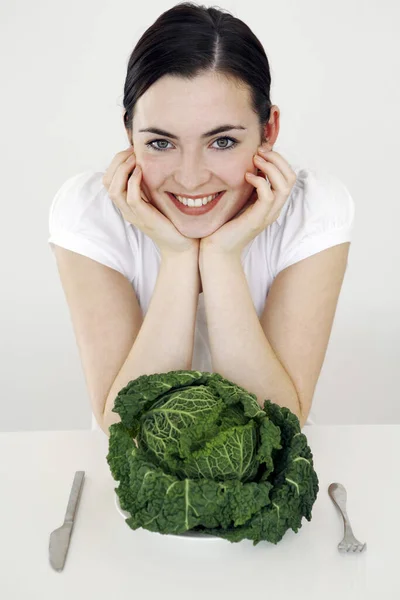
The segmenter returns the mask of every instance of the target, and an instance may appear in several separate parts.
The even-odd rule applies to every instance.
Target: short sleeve
[[[125,221],[118,209],[109,197],[107,191],[102,182],[103,172],[87,171],[74,176],[65,181],[54,196],[49,213],[49,234],[48,242],[54,253],[54,244],[88,257],[113,269],[123,274],[128,280],[132,281],[135,275],[135,259],[134,236],[129,237],[128,230],[129,224]]]
[[[297,262],[332,246],[351,241],[354,224],[355,208],[355,203],[347,187],[337,178],[331,174],[304,169],[297,174],[297,180],[287,203],[279,218],[275,232],[276,260],[275,276],[284,269]]]

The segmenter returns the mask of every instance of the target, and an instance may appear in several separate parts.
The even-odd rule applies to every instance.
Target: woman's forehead
[[[135,107],[135,117],[137,128],[156,127],[154,120],[156,118],[159,125],[162,119],[163,129],[179,134],[175,131],[178,125],[180,129],[185,130],[185,121],[192,129],[198,125],[199,135],[212,128],[225,123],[239,123],[246,128],[244,121],[257,121],[251,108],[250,95],[247,89],[239,86],[234,82],[219,77],[199,76],[191,80],[178,77],[165,76],[154,83],[138,100]]]

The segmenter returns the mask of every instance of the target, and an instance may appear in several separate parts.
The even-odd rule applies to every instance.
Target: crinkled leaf
[[[126,456],[126,452],[131,450],[135,447],[134,438],[122,423],[115,423],[110,426],[109,431],[110,433],[108,453],[106,459],[108,463],[113,477],[117,480],[128,480],[129,472],[129,465]]]
[[[199,478],[212,479],[216,481],[224,481],[232,479],[237,479],[241,481],[251,479],[257,471],[259,464],[256,460],[255,453],[257,432],[255,422],[251,421],[243,426],[236,426],[221,431],[211,440],[206,443],[204,448],[193,452],[185,459],[183,469],[186,476],[192,478]]]
[[[162,533],[182,533],[191,529],[222,537],[233,542],[248,538],[256,544],[263,540],[277,543],[289,528],[297,532],[304,516],[311,521],[311,510],[318,493],[318,479],[313,467],[312,455],[305,436],[301,433],[299,420],[290,410],[266,400],[261,410],[255,395],[225,379],[220,374],[195,371],[173,371],[168,373],[144,375],[132,381],[120,391],[116,399],[114,411],[120,414],[122,423],[110,426],[110,446],[107,458],[113,477],[121,483],[116,490],[122,507],[132,515],[126,522],[133,529],[141,527]],[[138,447],[132,441],[137,437]]]
[[[247,483],[243,484],[237,480],[220,483],[208,479],[192,480],[188,478],[180,480],[176,477],[166,474],[158,467],[149,462],[141,450],[135,448],[128,456],[130,471],[131,505],[126,508],[133,515],[126,521],[132,529],[141,527],[162,533],[182,533],[198,526],[206,528],[236,526],[245,522],[262,508],[271,502],[269,496],[272,485],[267,482],[263,484]]]

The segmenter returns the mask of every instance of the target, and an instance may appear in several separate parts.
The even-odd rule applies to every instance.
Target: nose
[[[196,195],[196,193],[201,193],[207,187],[211,177],[211,173],[202,160],[196,152],[189,153],[184,153],[177,167],[174,172],[174,179],[177,185],[177,187],[181,192],[185,192],[191,195]]]

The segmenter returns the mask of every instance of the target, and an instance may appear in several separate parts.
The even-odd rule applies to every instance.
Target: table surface
[[[398,473],[400,453],[400,424],[399,425],[305,426],[303,430],[312,451],[320,488],[309,523],[304,517],[297,535],[290,529],[277,545],[262,541],[255,547],[249,539],[234,543],[221,539],[198,539],[164,535],[141,529],[131,530],[116,509],[114,488],[119,484],[112,477],[107,463],[108,439],[102,431],[49,431],[0,433],[0,597],[7,600],[122,599],[128,598],[153,599],[257,599],[261,597],[300,598],[377,599],[396,600],[400,599],[400,581],[398,574],[400,527],[399,511],[400,487]],[[49,564],[49,535],[63,523],[71,486],[75,471],[85,470],[84,484],[64,570],[56,573]],[[343,519],[326,491],[331,482],[341,482],[347,489],[347,511],[356,537],[368,545],[362,554],[341,554],[336,547],[343,536]]]

